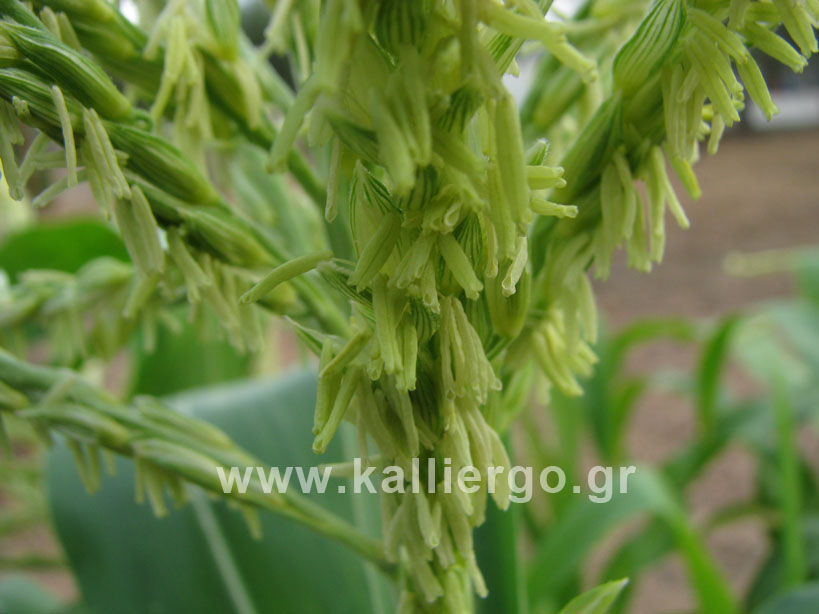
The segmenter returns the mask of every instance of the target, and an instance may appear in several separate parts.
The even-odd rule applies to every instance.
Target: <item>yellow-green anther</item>
[[[531,273],[528,268],[525,268],[516,286],[515,294],[507,297],[503,293],[500,276],[486,279],[486,299],[493,330],[498,335],[511,339],[517,337],[524,325],[529,307],[529,299],[531,288]]]
[[[683,186],[691,198],[695,200],[699,199],[701,195],[701,190],[691,164],[687,159],[671,156],[670,161],[675,172],[679,178]]]
[[[515,257],[512,261],[502,282],[502,291],[505,297],[513,295],[516,290],[516,286],[528,261],[528,244],[526,236],[518,237]]]
[[[651,154],[651,161],[653,168],[653,172],[668,203],[669,210],[675,218],[678,224],[682,228],[688,228],[690,224],[669,180],[666,170],[666,160],[660,147],[653,147]]]
[[[324,215],[327,222],[330,223],[337,217],[341,173],[340,168],[342,153],[342,146],[339,138],[334,138],[332,146],[327,183],[327,192]]]
[[[786,0],[773,0],[774,5],[776,6],[783,23],[788,33],[800,49],[803,55],[808,57],[819,50],[814,32],[814,28],[818,25],[816,20],[811,18],[808,14],[803,4]]]
[[[701,48],[699,44],[688,41],[685,46],[686,53],[698,75],[703,88],[713,104],[715,111],[722,115],[727,125],[732,125],[734,121],[739,121],[739,116],[727,88],[713,62],[714,55]]]
[[[398,124],[390,109],[383,99],[379,92],[374,89],[369,94],[369,109],[373,126],[378,139],[380,157],[394,184],[396,193],[402,195],[408,193],[414,184],[415,172],[415,164],[410,155],[406,136]]]
[[[62,40],[60,32],[60,27],[55,13],[50,7],[46,6],[40,11],[39,16],[40,20],[52,34],[58,39]],[[71,47],[75,49],[77,47]]]
[[[626,238],[630,238],[632,229],[634,217],[636,214],[636,203],[637,195],[633,180],[629,163],[622,150],[617,150],[612,158],[615,164],[623,192],[623,220],[621,233]]]
[[[764,78],[754,58],[750,58],[743,63],[737,63],[737,70],[750,96],[769,121],[779,110],[773,102],[768,88]]]
[[[332,251],[322,251],[317,253],[307,254],[290,260],[276,267],[261,280],[241,296],[239,303],[246,304],[256,302],[262,299],[276,288],[279,284],[283,283],[312,270],[320,263],[332,259]]]
[[[58,114],[63,135],[66,165],[66,169],[69,187],[77,186],[77,160],[73,129],[67,107],[62,92],[59,87],[55,85],[51,88],[54,101]]]
[[[315,62],[315,74],[319,86],[323,89],[333,90],[337,87],[342,76],[342,68],[350,55],[354,36],[363,28],[362,17],[358,4],[347,0],[328,0],[325,5],[324,12],[316,37]]]
[[[703,56],[706,54],[711,58],[712,64],[720,78],[734,97],[738,97],[742,95],[743,90],[734,73],[729,55],[721,51],[718,46],[711,42],[703,40],[701,36],[696,34],[691,38],[698,46]]]
[[[101,471],[100,470],[99,446],[91,444],[86,446],[86,453],[88,464],[89,476],[94,485],[94,490],[99,489]]]
[[[648,240],[645,227],[645,219],[644,221],[645,210],[642,198],[638,192],[637,197],[637,214],[635,217],[635,222],[630,239],[627,244],[628,263],[630,267],[648,273],[651,269],[651,263],[648,249]]]
[[[620,89],[626,94],[633,94],[648,81],[665,62],[669,54],[675,47],[678,38],[686,22],[686,5],[684,0],[657,0],[631,37],[621,48],[615,57],[612,70],[615,87]]]
[[[230,60],[236,60],[238,53],[238,40],[240,29],[241,14],[238,0],[205,0],[205,8],[208,28],[216,43],[221,57]]]
[[[652,155],[649,160],[649,167],[646,182],[648,201],[648,211],[650,242],[649,256],[653,262],[660,262],[664,252],[666,238],[664,221],[665,205],[665,196],[661,178]]]
[[[401,228],[401,219],[399,215],[394,213],[388,213],[382,217],[378,227],[362,251],[354,270],[348,282],[360,291],[378,274],[394,250]]]
[[[104,0],[49,0],[49,5],[53,7],[55,10],[62,11],[70,15],[84,18],[105,23],[112,21],[115,17],[117,10]]]
[[[178,229],[174,228],[169,228],[166,233],[168,245],[168,250],[175,263],[182,273],[185,280],[189,299],[193,302],[199,301],[199,288],[212,284],[212,279],[208,277],[190,253],[185,244]]]
[[[6,101],[0,101],[0,108],[0,145],[0,160],[2,160],[3,172],[4,177],[9,187],[9,193],[14,200],[23,200],[23,187],[20,182],[20,176],[13,146],[16,141],[22,142],[22,134],[12,108]]]
[[[426,602],[430,603],[435,601],[444,595],[443,589],[435,574],[433,573],[425,556],[417,552],[416,549],[410,546],[416,542],[411,540],[406,540],[409,550],[410,567],[415,583],[419,588]]]
[[[58,28],[59,28],[59,38],[70,47],[79,52],[82,48],[81,44],[71,22],[68,17],[64,12],[61,12],[56,15]]]
[[[532,211],[538,215],[562,218],[573,218],[577,216],[579,208],[575,205],[563,205],[554,203],[538,197],[532,197],[530,205]]]
[[[372,286],[372,298],[376,329],[376,337],[384,365],[384,370],[391,375],[397,373],[402,363],[397,336],[397,319],[395,300],[387,286],[386,278],[382,275],[377,275],[373,281]]]
[[[158,518],[166,517],[169,513],[164,495],[163,480],[161,474],[149,464],[144,465],[144,471],[143,475],[145,488],[148,496],[148,500],[154,514]]]
[[[539,330],[532,333],[531,339],[535,357],[544,373],[563,393],[569,396],[578,396],[582,394],[582,390],[565,363],[560,360],[562,352],[554,352],[555,348],[549,344],[548,337]]]
[[[464,174],[473,181],[484,174],[485,164],[466,145],[463,141],[450,133],[435,126],[433,130],[433,151],[440,156],[444,163],[453,167]]]
[[[16,96],[12,96],[12,106],[14,111],[21,120],[25,120],[31,117],[31,111],[27,101],[23,100]]]
[[[359,409],[368,432],[372,437],[385,457],[394,458],[398,453],[390,431],[385,422],[372,390],[372,386],[365,373],[360,373],[357,393],[360,402]]]
[[[473,405],[465,406],[462,416],[466,425],[471,443],[471,452],[476,466],[483,467],[492,465],[492,456],[489,442],[487,434],[488,426],[479,409]]]
[[[170,30],[164,58],[164,64],[159,87],[151,108],[151,115],[155,123],[159,121],[174,90],[185,66],[189,51],[189,44],[187,39],[185,21],[181,15],[170,18]]]
[[[401,390],[415,390],[416,384],[416,373],[418,353],[418,336],[415,328],[409,318],[405,317],[400,328],[403,371],[400,375],[402,382]]]
[[[332,373],[319,376],[316,401],[314,412],[314,422],[312,432],[314,436],[318,435],[326,423],[329,415],[332,408],[333,402],[337,395],[341,380],[341,373]],[[330,363],[334,356],[333,340],[327,338],[321,347],[319,362],[320,373]]]
[[[507,35],[525,40],[530,39],[538,40],[562,63],[576,71],[587,81],[591,81],[597,78],[597,68],[595,63],[584,56],[567,41],[562,23],[549,22],[539,18],[522,15],[506,8],[493,0],[483,0],[479,5],[479,13],[481,20],[491,27]]]
[[[25,57],[36,63],[37,67],[55,81],[65,90],[84,103],[98,110],[104,117],[112,119],[122,119],[131,113],[131,105],[127,98],[119,91],[109,77],[95,62],[61,42],[46,30],[40,30],[3,21],[1,28]]]
[[[527,216],[529,197],[529,189],[524,161],[523,143],[518,112],[513,97],[507,94],[497,103],[494,123],[497,160],[497,165],[504,194],[511,208],[514,220],[520,225],[528,222]]]
[[[711,130],[708,142],[707,149],[709,154],[712,155],[716,154],[718,149],[719,143],[721,139],[725,128],[725,124],[721,115],[717,115],[712,119],[711,126]]]
[[[432,513],[430,503],[427,497],[424,493],[419,492],[412,495],[412,498],[416,512],[418,527],[427,547],[433,549],[437,547],[440,542],[440,519],[436,522]]]
[[[98,174],[101,180],[107,184],[116,198],[130,198],[130,188],[119,166],[114,148],[105,127],[94,109],[83,109],[82,115],[85,138],[90,150]]]
[[[270,154],[269,169],[275,172],[283,172],[287,167],[287,163],[300,129],[308,112],[313,106],[320,92],[319,86],[315,77],[311,77],[300,88],[291,106],[287,111],[284,122],[275,140]]]
[[[411,457],[417,457],[419,453],[420,440],[414,417],[413,406],[407,391],[399,390],[389,381],[383,388],[385,394],[390,406],[399,419],[403,432],[408,455]]]
[[[137,269],[144,275],[161,272],[164,267],[164,253],[159,242],[158,229],[153,214],[147,201],[139,188],[134,186],[131,192],[132,196],[130,203],[124,199],[116,199],[114,203],[114,216],[130,255]]]
[[[492,455],[492,464],[497,467],[502,467],[505,471],[500,476],[508,475],[508,471],[511,469],[511,463],[506,449],[495,429],[489,428],[487,432]],[[496,503],[501,510],[509,509],[511,490],[510,492],[508,480],[501,477],[495,480],[495,487],[491,493]]]
[[[367,345],[372,336],[372,330],[365,328],[354,335],[330,361],[323,365],[319,372],[319,377],[328,377],[339,373],[356,358]]]
[[[684,78],[684,68],[677,62],[673,67],[666,69],[662,82],[663,110],[667,143],[673,154],[681,157],[687,155],[691,150],[687,142],[687,117],[686,113],[687,105],[682,101],[678,100]],[[689,73],[696,75],[696,70]]]
[[[450,529],[455,547],[460,554],[467,558],[472,558],[473,547],[472,530],[469,524],[467,516],[463,514],[463,512],[459,505],[455,492],[461,490],[455,486],[452,493],[439,495],[443,510],[443,515]]]
[[[526,174],[529,187],[533,190],[550,189],[554,187],[562,188],[566,186],[566,181],[562,178],[563,172],[563,167],[536,166],[526,166]]]
[[[483,285],[477,277],[471,264],[463,249],[456,239],[450,233],[439,237],[438,244],[440,252],[453,276],[458,283],[463,289],[467,297],[473,300],[477,300],[483,287]]]
[[[728,27],[735,31],[745,26],[746,10],[750,4],[750,0],[730,0],[729,9],[729,14]]]
[[[90,495],[97,491],[99,485],[89,467],[81,444],[75,439],[67,438],[66,444],[70,451],[80,478],[86,490]]]
[[[341,377],[341,383],[329,414],[325,423],[315,438],[313,444],[313,451],[318,454],[323,454],[326,450],[328,446],[349,408],[359,381],[359,370],[355,368],[351,368]]]
[[[734,32],[730,30],[719,20],[710,14],[700,9],[693,8],[688,11],[688,18],[691,23],[724,51],[733,57],[736,61],[745,61],[750,55],[741,38]]]
[[[797,73],[801,73],[807,64],[807,60],[798,52],[783,38],[759,24],[748,21],[742,31],[749,41],[761,51],[787,66],[793,71]]]
[[[403,85],[399,102],[404,107],[412,129],[412,133],[417,147],[417,161],[419,165],[429,164],[432,148],[431,124],[424,89],[417,86],[424,81],[423,67],[417,52],[412,47],[405,51],[403,62]]]
[[[422,235],[414,241],[399,262],[390,281],[390,285],[400,289],[405,289],[412,283],[421,278],[425,269],[431,258],[436,241],[436,235],[432,233]]]
[[[690,100],[693,96],[698,87],[700,87],[700,80],[698,72],[696,70],[690,69],[683,79],[676,97],[676,101],[679,103],[683,103]],[[679,70],[682,70],[681,65]]]
[[[419,281],[419,286],[423,304],[432,311],[436,313],[440,311],[437,288],[434,269],[432,264],[428,263],[423,272]]]

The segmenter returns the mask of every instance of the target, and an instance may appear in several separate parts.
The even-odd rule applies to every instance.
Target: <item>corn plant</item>
[[[702,142],[714,154],[725,129],[739,120],[747,95],[769,118],[777,111],[752,52],[766,54],[798,72],[817,49],[814,31],[819,15],[817,1],[586,2],[573,17],[554,17],[549,0],[277,1],[259,45],[243,34],[236,0],[136,2],[139,17],[128,18],[106,0],[0,1],[0,156],[10,197],[40,208],[75,186],[86,182],[101,214],[122,237],[130,261],[96,257],[74,272],[27,270],[5,289],[0,307],[0,407],[31,425],[44,440],[62,434],[89,490],[100,485],[99,451],[134,457],[138,495],[147,497],[158,515],[167,513],[164,491],[183,504],[190,483],[224,496],[213,468],[262,464],[219,429],[150,398],[120,400],[75,372],[94,358],[109,359],[137,334],[149,350],[163,327],[177,327],[180,307],[201,330],[214,320],[237,351],[263,352],[271,323],[283,319],[319,362],[311,450],[323,455],[346,420],[356,427],[354,453],[374,467],[399,466],[410,476],[416,458],[424,482],[440,483],[442,475],[425,473],[428,459],[451,459],[452,469],[511,465],[504,435],[535,387],[573,398],[596,363],[597,315],[590,277],[607,278],[614,250],[625,245],[630,265],[646,272],[663,257],[666,211],[684,228],[688,221],[669,179],[669,167],[694,199],[700,194],[693,168]],[[485,479],[475,492],[382,493],[380,536],[375,538],[299,494],[264,494],[259,483],[235,499],[253,528],[258,509],[285,516],[351,548],[396,584],[400,612],[470,612],[488,590],[473,548],[473,533],[492,506],[509,507],[509,488],[489,489]],[[519,110],[503,79],[536,56],[536,79]],[[46,365],[25,361],[33,325],[49,339]],[[287,61],[286,78],[267,61],[274,55]]]

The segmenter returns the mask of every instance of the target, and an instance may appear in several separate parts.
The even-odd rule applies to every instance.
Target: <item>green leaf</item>
[[[719,401],[720,383],[728,357],[732,335],[739,321],[738,317],[727,317],[718,327],[706,343],[699,360],[696,381],[696,396],[701,432],[705,434],[710,434],[716,426],[717,416],[717,405]]]
[[[477,611],[482,614],[493,614],[499,612],[511,614],[525,614],[529,611],[527,601],[521,563],[518,553],[519,539],[520,510],[518,505],[513,504],[505,511],[500,510],[493,504],[489,504],[486,511],[486,522],[475,531],[475,546],[478,563],[486,582],[489,593],[486,598],[477,601]]]
[[[812,583],[794,589],[786,593],[777,596],[773,598],[754,611],[754,614],[805,614],[809,612],[816,612],[819,608],[819,583]]]
[[[86,495],[63,446],[50,455],[49,488],[57,532],[76,575],[90,613],[140,614],[144,612],[183,614],[274,611],[278,613],[373,612],[364,565],[351,551],[289,521],[268,514],[261,517],[263,540],[253,540],[240,515],[220,501],[209,500],[196,490],[191,504],[158,521],[147,506],[134,504],[134,475],[131,461],[118,459],[116,478],[104,477],[98,494]],[[301,372],[276,381],[245,382],[205,389],[169,399],[173,407],[216,424],[252,454],[274,467],[311,466],[320,461],[310,453],[315,375]],[[353,496],[337,493],[338,482],[329,482],[327,493],[310,495],[312,500],[351,520]],[[320,462],[341,461],[341,443],[334,443]],[[354,495],[369,504],[377,504],[376,496]],[[368,529],[377,533],[377,523]]]
[[[29,227],[6,238],[0,245],[0,269],[4,269],[13,283],[21,272],[31,269],[50,269],[74,273],[86,263],[96,258],[106,256],[113,257],[123,261],[129,261],[126,249],[117,234],[103,223],[92,219],[74,219],[55,223],[50,223]]]
[[[628,582],[627,578],[614,581],[608,582],[592,589],[578,596],[568,603],[560,612],[560,614],[606,614],[625,586]]]

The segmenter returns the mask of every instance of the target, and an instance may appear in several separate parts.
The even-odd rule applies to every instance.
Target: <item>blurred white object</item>
[[[750,127],[754,130],[761,131],[794,129],[819,125],[819,87],[802,87],[792,90],[772,90],[772,99],[781,112],[768,122],[760,109],[754,103],[749,103],[747,109],[747,120]]]

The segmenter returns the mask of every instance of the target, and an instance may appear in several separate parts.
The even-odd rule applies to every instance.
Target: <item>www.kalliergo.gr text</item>
[[[450,493],[456,488],[467,494],[474,493],[485,486],[490,494],[502,489],[508,490],[510,502],[525,503],[532,499],[535,488],[551,494],[560,492],[567,488],[576,494],[585,493],[589,500],[595,503],[608,503],[615,492],[624,493],[628,491],[629,477],[638,470],[635,466],[610,467],[606,466],[591,466],[586,475],[585,489],[580,484],[568,485],[565,471],[557,466],[549,466],[536,473],[532,466],[488,466],[485,478],[475,466],[463,466],[455,470],[449,458],[443,459],[442,467],[437,467],[437,460],[431,457],[423,462],[416,457],[411,460],[408,471],[399,465],[380,466],[376,463],[367,464],[359,457],[351,462],[338,465],[270,467],[259,466],[237,467],[215,467],[223,492],[244,494],[251,490],[260,490],[266,494],[287,492],[291,488],[299,489],[303,493],[323,493],[335,487],[338,493],[419,493],[423,491],[432,494],[438,492]],[[330,484],[330,477],[347,478],[342,482]]]

